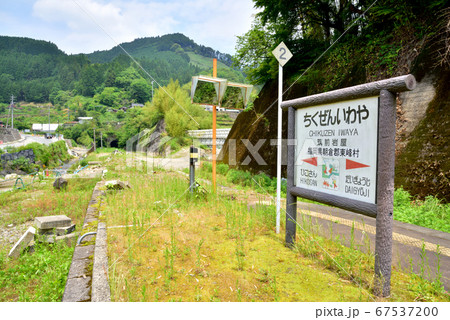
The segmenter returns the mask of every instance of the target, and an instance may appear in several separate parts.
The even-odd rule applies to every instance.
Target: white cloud
[[[90,52],[97,50],[109,49],[117,43],[132,41],[136,38],[161,35],[177,32],[183,33],[198,43],[212,47],[223,52],[234,53],[235,36],[244,34],[250,27],[252,19],[251,15],[255,13],[252,0],[202,0],[140,1],[135,0],[131,1],[117,0],[113,1],[97,0],[37,0],[33,7],[33,16],[49,26],[53,26],[49,40],[53,41],[63,50],[69,53]]]

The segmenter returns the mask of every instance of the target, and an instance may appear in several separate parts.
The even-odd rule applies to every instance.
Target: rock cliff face
[[[428,81],[426,76],[421,83],[423,87],[416,88],[417,98],[399,100],[404,113],[400,118],[404,117],[405,125],[398,125],[399,129],[396,145],[397,149],[395,182],[397,187],[402,186],[413,194],[423,198],[428,195],[434,195],[446,202],[450,202],[450,92],[448,88],[450,81],[450,70],[439,71],[434,78],[432,85],[423,83]],[[432,88],[435,92],[432,99],[430,100]],[[422,103],[417,102],[422,99]],[[419,96],[422,91],[423,95]]]
[[[416,75],[418,82],[417,88],[413,91],[399,94],[397,101],[396,176],[396,187],[402,186],[413,194],[423,198],[428,195],[434,195],[445,201],[450,201],[450,165],[449,159],[450,133],[450,96],[448,88],[450,81],[450,71],[445,69],[429,71],[423,75]],[[253,110],[240,113],[233,126],[219,157],[220,160],[232,166],[251,171],[255,173],[262,172],[272,176],[276,176],[277,103],[277,82],[273,81],[265,85],[259,96],[255,101]],[[286,100],[305,96],[306,88],[294,85],[282,99]],[[287,114],[283,112],[283,139],[287,138]],[[285,176],[286,165],[285,145],[283,149],[282,175]]]

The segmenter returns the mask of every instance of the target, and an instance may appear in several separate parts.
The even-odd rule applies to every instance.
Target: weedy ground
[[[449,301],[449,297],[438,282],[428,282],[421,277],[393,268],[391,297],[387,299],[376,298],[372,293],[374,258],[354,248],[348,248],[335,241],[320,237],[314,225],[307,219],[300,219],[295,248],[285,248],[283,224],[280,235],[275,233],[275,207],[256,203],[249,205],[250,196],[244,190],[223,192],[220,187],[215,195],[207,185],[202,191],[191,195],[188,189],[188,180],[179,173],[160,170],[148,174],[125,165],[125,159],[118,157],[108,165],[108,176],[129,181],[133,188],[121,191],[108,191],[102,211],[106,218],[108,229],[109,277],[113,301],[418,301]]]
[[[26,251],[17,259],[9,259],[7,255],[13,244],[2,243],[0,247],[0,301],[61,301],[73,253],[73,246],[67,246],[65,242],[53,244],[44,244],[36,241],[33,250]],[[53,180],[47,180],[34,184],[26,189],[0,193],[0,229],[7,229],[10,224],[15,226],[32,222],[35,217],[50,215],[68,215],[77,226],[77,230],[81,228],[92,191],[98,179],[70,179],[66,190],[54,190],[52,186]]]
[[[212,193],[208,185],[191,195],[188,190],[188,180],[178,172],[167,172],[159,168],[147,172],[144,164],[141,171],[127,165],[123,153],[104,163],[108,170],[106,179],[128,180],[133,188],[120,191],[109,190],[100,209],[106,219],[108,228],[109,278],[113,301],[387,301],[450,301],[438,278],[432,282],[424,280],[423,275],[414,275],[405,270],[393,268],[391,298],[381,299],[372,295],[374,258],[354,248],[344,247],[339,241],[322,238],[311,221],[300,215],[295,248],[284,247],[284,224],[279,235],[275,233],[275,208],[263,204],[264,197],[249,188],[240,188],[228,182],[225,176],[219,176],[218,181],[231,187],[225,190],[219,188],[217,194]],[[6,258],[11,246],[1,246],[0,251],[0,301],[61,301],[73,249],[64,244],[46,245],[37,243],[33,252],[24,252],[17,261]],[[26,189],[0,194],[0,228],[13,224],[29,223],[37,216],[66,213],[80,228],[94,186],[98,179],[71,179],[66,191],[54,191],[50,181],[38,183]],[[89,160],[109,160],[109,154],[101,153],[90,156]]]

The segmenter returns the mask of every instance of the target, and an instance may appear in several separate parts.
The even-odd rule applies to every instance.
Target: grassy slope
[[[150,175],[125,167],[123,160],[108,165],[109,177],[127,180],[132,184],[132,189],[117,193],[108,194],[104,212],[109,226],[129,226],[108,230],[110,269],[110,284],[114,301],[371,301],[379,300],[371,294],[373,271],[373,257],[343,246],[336,242],[318,237],[314,232],[314,228],[305,221],[303,226],[308,232],[298,230],[297,246],[292,250],[286,249],[282,236],[275,233],[274,207],[259,205],[253,210],[247,208],[246,192],[190,197],[186,191],[187,181],[175,173],[160,172]],[[448,300],[448,296],[437,287],[415,276],[394,269],[392,276],[392,295],[389,301]],[[326,249],[330,256],[324,253],[321,247]]]
[[[190,58],[190,63],[199,67],[202,69],[207,69],[205,70],[211,69],[213,64],[213,60],[212,58],[204,57],[193,52],[186,52]],[[225,68],[225,69],[229,68],[229,67],[225,65],[225,64],[219,61],[218,62],[218,68]]]
[[[53,245],[36,244],[34,253],[25,252],[16,260],[8,259],[7,255],[11,246],[4,243],[0,248],[0,294],[0,301],[61,301],[72,257],[73,249],[64,243]],[[96,179],[71,179],[66,191],[58,191],[53,189],[50,179],[25,190],[20,190],[0,194],[0,229],[12,223],[16,225],[31,221],[36,217],[50,215],[68,215],[77,226],[81,227]]]

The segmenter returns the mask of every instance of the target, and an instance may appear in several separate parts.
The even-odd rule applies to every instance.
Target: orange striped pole
[[[216,192],[216,110],[217,112],[215,104],[213,107],[213,116],[212,137],[212,173],[213,187],[213,191]],[[217,76],[217,60],[215,57],[213,60],[213,77],[216,78]]]

